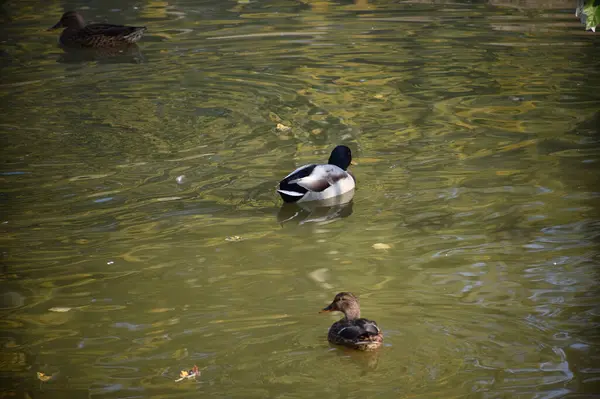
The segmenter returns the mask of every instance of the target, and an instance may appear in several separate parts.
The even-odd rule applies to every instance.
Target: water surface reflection
[[[40,4],[28,1],[6,4],[1,60],[2,158],[1,184],[3,264],[2,330],[4,391],[20,396],[71,397],[313,397],[588,397],[598,392],[599,360],[597,269],[599,264],[598,113],[600,74],[597,36],[584,32],[569,3],[493,3],[363,2],[147,2]],[[146,62],[136,63],[136,57],[66,63],[53,35],[44,32],[65,10],[84,8],[91,17],[148,26],[149,34],[138,44]],[[358,187],[351,202],[324,208],[283,208],[274,188],[281,177],[298,165],[322,161],[335,144],[344,142],[356,149]],[[332,321],[315,313],[338,291],[359,293],[364,314],[378,321],[386,336],[386,345],[372,360],[328,346],[325,335]],[[196,365],[203,371],[198,384],[174,383],[180,372]],[[41,384],[36,372],[57,377]]]

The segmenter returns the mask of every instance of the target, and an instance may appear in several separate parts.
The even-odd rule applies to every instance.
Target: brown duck
[[[94,48],[100,48],[124,46],[133,44],[140,40],[147,27],[137,27],[97,23],[86,25],[82,15],[75,11],[70,11],[63,14],[59,22],[49,29],[64,28],[59,40],[60,44],[67,47]]]
[[[344,318],[334,323],[330,328],[328,334],[328,339],[330,343],[341,345],[360,350],[371,350],[379,348],[383,342],[383,334],[375,322],[364,318],[360,318],[360,309],[357,297],[348,292],[340,292],[335,297],[332,303],[322,310],[321,313],[326,312],[338,311],[344,313]]]

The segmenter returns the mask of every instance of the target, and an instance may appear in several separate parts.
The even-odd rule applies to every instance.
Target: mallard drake
[[[350,292],[340,292],[335,297],[331,304],[321,310],[321,313],[326,312],[338,311],[344,313],[344,318],[334,323],[330,328],[328,334],[328,341],[334,344],[343,345],[354,349],[363,350],[373,350],[379,348],[383,342],[383,334],[375,322],[364,318],[360,318],[360,310],[358,298]]]
[[[63,14],[59,22],[49,29],[64,28],[59,40],[60,44],[67,47],[98,48],[123,46],[136,43],[144,34],[146,27],[137,27],[97,23],[86,25],[83,17],[77,11],[70,11]]]
[[[352,163],[351,149],[343,145],[339,145],[333,149],[330,156],[327,164],[312,164],[301,166],[286,176],[279,184],[277,191],[285,202],[321,201],[348,193],[355,188],[355,179],[347,170],[348,166]]]

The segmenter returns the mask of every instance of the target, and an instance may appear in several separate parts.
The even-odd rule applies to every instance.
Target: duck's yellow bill
[[[319,313],[325,313],[333,311],[332,309],[332,305],[331,304],[329,305],[325,308],[319,311]]]

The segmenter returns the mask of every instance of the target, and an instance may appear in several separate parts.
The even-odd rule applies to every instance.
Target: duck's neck
[[[360,317],[360,308],[357,306],[353,306],[348,308],[344,310],[345,319],[349,321],[353,320],[361,318]]]
[[[67,26],[66,27],[67,30],[79,30],[83,29],[86,25],[84,21],[79,21],[73,21]]]
[[[83,29],[86,25],[85,20],[79,15],[75,15],[77,16],[72,16],[67,19],[63,24],[63,26],[67,29],[74,30],[78,30]]]

